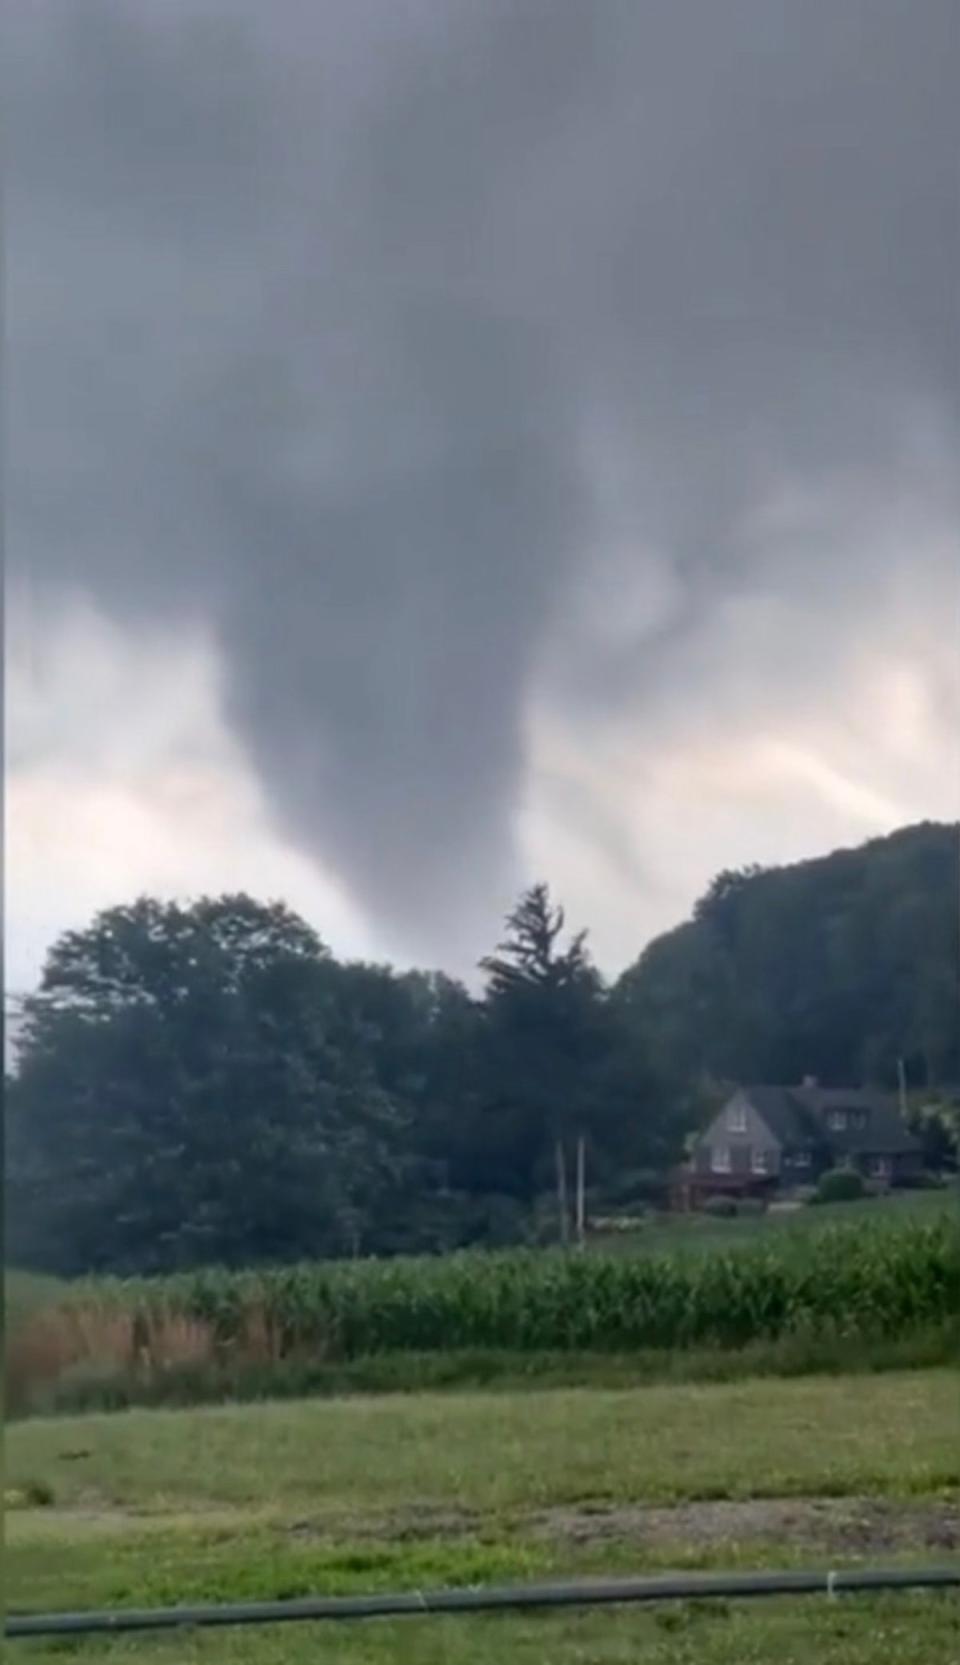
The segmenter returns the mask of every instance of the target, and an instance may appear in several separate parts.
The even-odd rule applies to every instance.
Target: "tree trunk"
[[[557,1138],[555,1145],[555,1153],[560,1240],[563,1247],[569,1244],[570,1231],[567,1179],[566,1158],[562,1139]]]
[[[578,1137],[576,1151],[576,1234],[578,1247],[582,1250],[585,1243],[585,1139],[582,1134]]]

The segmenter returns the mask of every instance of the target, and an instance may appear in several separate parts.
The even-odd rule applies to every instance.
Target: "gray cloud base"
[[[648,732],[686,701],[708,698],[722,600],[743,592],[801,601],[819,618],[832,655],[870,627],[891,556],[848,543],[838,572],[832,504],[884,495],[898,470],[935,515],[955,512],[960,22],[954,0],[647,0],[325,4],[38,0],[8,22],[10,415],[8,512],[15,595],[29,579],[41,615],[47,594],[73,588],[127,621],[203,621],[222,655],[227,712],[288,833],[339,870],[364,908],[419,953],[487,939],[490,903],[519,879],[514,825],[524,774],[523,716],[534,688],[581,718],[634,711]],[[670,576],[670,605],[613,644],[577,629],[594,573],[615,571],[609,601],[655,577],[653,555]],[[821,545],[750,531],[750,513],[787,479],[826,505]],[[936,606],[950,575],[936,551],[914,575]]]

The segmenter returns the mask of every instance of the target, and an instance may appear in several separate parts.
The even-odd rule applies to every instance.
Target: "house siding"
[[[824,1170],[848,1161],[869,1178],[890,1184],[905,1183],[924,1166],[920,1146],[906,1135],[897,1118],[891,1119],[888,1106],[860,1090],[818,1090],[815,1100],[809,1089],[739,1088],[717,1113],[693,1149],[687,1170],[689,1181],[701,1195],[717,1191],[760,1191],[815,1183]],[[866,1110],[867,1125],[834,1130],[827,1124],[831,1109],[843,1109],[855,1116]],[[767,1154],[763,1173],[754,1170],[752,1156],[758,1148]],[[786,1104],[775,1098],[768,1117],[764,1095],[781,1095]],[[718,1147],[726,1153],[723,1167],[714,1166]],[[878,1171],[877,1160],[882,1157],[886,1171]],[[731,1128],[731,1119],[743,1124]]]
[[[730,1153],[730,1174],[739,1178],[776,1178],[780,1175],[783,1151],[780,1143],[744,1093],[738,1091],[727,1102],[708,1127],[695,1148],[693,1155],[693,1165],[696,1175],[704,1177],[721,1177],[713,1165],[714,1152],[719,1147],[725,1147]],[[760,1149],[767,1153],[767,1168],[765,1174],[753,1174],[752,1157],[754,1149]],[[745,1124],[742,1131],[732,1130],[729,1124],[731,1113],[740,1112]]]
[[[853,1152],[849,1159],[867,1178],[877,1177],[876,1166],[878,1159],[885,1163],[887,1167],[886,1176],[892,1183],[915,1177],[923,1168],[922,1153],[917,1151],[886,1153],[882,1149]]]

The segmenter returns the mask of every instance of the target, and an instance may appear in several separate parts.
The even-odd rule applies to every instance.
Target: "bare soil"
[[[531,1523],[536,1534],[557,1542],[581,1545],[622,1542],[652,1545],[682,1543],[699,1547],[719,1546],[745,1540],[753,1542],[774,1539],[800,1546],[853,1553],[878,1553],[918,1549],[954,1549],[960,1546],[960,1502],[907,1503],[869,1498],[803,1498],[700,1501],[659,1508],[621,1507],[545,1511]]]
[[[916,1502],[852,1497],[696,1501],[664,1507],[594,1505],[517,1514],[497,1523],[523,1535],[581,1548],[606,1544],[720,1547],[743,1541],[754,1543],[775,1540],[824,1552],[876,1554],[909,1550],[954,1550],[960,1548],[960,1501]],[[351,1520],[348,1529],[350,1537],[395,1541],[480,1536],[491,1522],[467,1510],[410,1509],[379,1519]],[[283,1528],[294,1536],[342,1536],[345,1523],[313,1518]]]
[[[520,1511],[497,1517],[469,1509],[413,1507],[374,1517],[334,1511],[297,1519],[260,1517],[260,1524],[284,1538],[392,1543],[485,1537],[504,1533],[572,1547],[620,1545],[709,1548],[776,1541],[823,1554],[878,1555],[908,1551],[954,1551],[960,1548],[960,1499],[908,1501],[862,1497],[803,1497],[693,1501],[667,1506],[589,1504],[534,1512]],[[88,1533],[114,1532],[120,1519],[141,1530],[161,1530],[174,1520],[223,1529],[235,1524],[235,1510],[179,1510],[176,1515],[114,1506],[87,1496],[73,1506],[22,1511],[52,1527],[58,1524]]]

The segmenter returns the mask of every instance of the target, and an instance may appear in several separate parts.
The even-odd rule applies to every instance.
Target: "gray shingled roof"
[[[817,1142],[823,1137],[822,1132],[803,1104],[796,1099],[790,1089],[775,1085],[745,1086],[742,1091],[777,1139],[783,1146]]]
[[[919,1143],[903,1122],[896,1099],[876,1089],[856,1089],[823,1088],[819,1087],[793,1089],[794,1096],[826,1127],[826,1116],[831,1109],[863,1110],[867,1111],[867,1123],[864,1129],[848,1129],[842,1132],[827,1129],[830,1142],[846,1149],[890,1154],[914,1152],[920,1148]]]
[[[836,1150],[867,1152],[888,1155],[919,1150],[919,1143],[903,1123],[896,1100],[891,1096],[875,1089],[824,1088],[819,1086],[788,1087],[771,1085],[745,1086],[742,1091],[779,1141],[784,1144],[825,1142]],[[841,1131],[830,1128],[827,1123],[828,1112],[835,1109],[860,1110],[867,1112],[867,1123],[863,1129],[851,1127]]]

